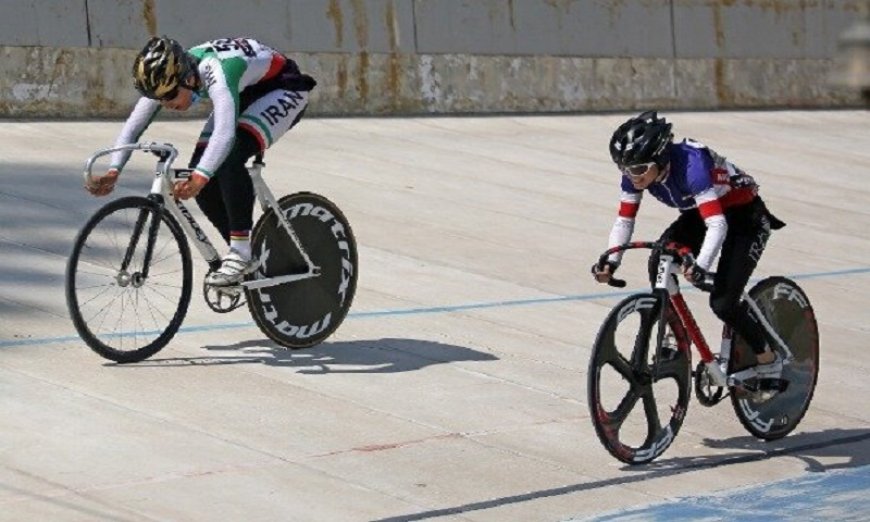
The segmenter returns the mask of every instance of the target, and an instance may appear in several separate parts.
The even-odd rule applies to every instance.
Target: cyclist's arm
[[[709,271],[724,242],[728,229],[728,225],[724,215],[722,204],[714,186],[714,166],[713,159],[706,149],[697,149],[695,153],[688,157],[687,166],[687,181],[701,217],[704,221],[707,229],[696,261],[697,265],[705,271]]]
[[[145,97],[140,97],[127,119],[114,145],[119,146],[136,143],[158,113],[161,107],[159,102]],[[127,150],[114,152],[111,157],[110,166],[110,170],[115,170],[120,172],[129,159],[132,151]]]
[[[210,179],[224,161],[233,146],[239,112],[239,82],[245,66],[244,61],[231,59],[222,61],[215,58],[206,58],[200,62],[201,76],[207,84],[208,93],[213,105],[213,111],[212,115],[213,127],[201,158],[194,168],[194,175],[199,175]]]
[[[631,240],[635,224],[635,220],[642,198],[643,192],[634,190],[630,188],[630,183],[626,186],[627,180],[623,179],[622,191],[620,197],[620,204],[617,217],[612,227],[609,237],[608,244],[608,248],[610,248],[627,243]],[[623,252],[618,252],[608,257],[608,261],[617,265],[620,264]]]
[[[709,271],[724,242],[728,229],[728,225],[722,209],[721,203],[714,190],[712,188],[695,196],[696,203],[707,228],[696,262],[704,270]]]

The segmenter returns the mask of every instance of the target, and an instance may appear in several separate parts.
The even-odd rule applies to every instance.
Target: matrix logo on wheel
[[[341,257],[341,279],[337,291],[340,306],[344,306],[348,296],[347,294],[355,269],[351,254],[351,246],[347,239],[347,234],[344,226],[327,208],[311,203],[299,203],[285,210],[285,216],[289,222],[298,217],[312,217],[317,219],[329,229],[336,241],[336,245]],[[333,311],[328,312],[318,320],[310,324],[302,325],[294,325],[283,319],[273,303],[272,298],[264,288],[260,293],[264,316],[275,328],[285,336],[305,339],[315,336],[328,329],[332,321]],[[257,279],[267,278],[269,260],[271,252],[264,241],[259,256],[260,267],[257,271]],[[317,260],[312,259],[313,263],[317,264]],[[299,304],[304,307],[304,302]]]
[[[289,221],[298,216],[310,216],[318,218],[320,221],[328,225],[333,235],[337,241],[337,245],[341,253],[342,259],[341,283],[338,291],[341,296],[341,304],[343,305],[346,299],[346,294],[354,271],[354,267],[351,257],[350,246],[347,240],[347,234],[343,224],[337,220],[333,214],[326,208],[308,203],[301,203],[290,208],[284,213]]]

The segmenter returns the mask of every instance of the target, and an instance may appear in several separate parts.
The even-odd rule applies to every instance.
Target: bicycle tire
[[[83,226],[76,238],[66,268],[65,291],[68,310],[74,326],[82,339],[94,352],[107,359],[120,363],[138,362],[155,354],[167,344],[177,332],[184,318],[190,301],[192,289],[192,267],[189,246],[178,223],[166,209],[162,211],[161,222],[170,233],[165,243],[161,242],[163,226],[158,227],[158,237],[149,269],[149,277],[139,286],[123,283],[120,268],[129,239],[121,239],[117,230],[111,235],[113,225],[121,230],[130,223],[130,216],[119,215],[126,210],[138,215],[145,211],[151,213],[154,203],[142,196],[117,199],[100,208]],[[174,286],[163,283],[163,276],[173,274],[178,270],[162,274],[151,271],[161,263],[170,263],[170,269],[180,265],[181,278],[176,307],[166,327],[161,329],[157,323],[157,315],[169,318],[163,311],[163,302],[173,300],[165,294]],[[158,300],[160,307],[154,306],[147,310],[157,330],[138,331],[145,326],[137,314],[133,324],[134,331],[117,331],[129,303],[137,310],[141,301],[144,306],[152,305],[151,298]],[[151,214],[146,219],[130,267],[134,269],[137,256],[144,252]],[[102,327],[108,315],[116,312],[120,306],[120,311],[115,327],[115,332],[106,332]],[[181,259],[173,259],[175,251],[166,252],[167,246],[174,243],[177,247]],[[124,340],[133,337],[134,350],[124,349]],[[110,254],[119,254],[120,258],[100,263]],[[105,306],[98,308],[102,297],[111,298]],[[139,337],[152,340],[138,347]],[[93,282],[102,282],[94,287],[87,285]],[[165,264],[158,270],[166,270]]]
[[[661,317],[660,310],[663,301],[656,294],[642,293],[627,297],[613,308],[601,326],[591,353],[587,378],[587,395],[591,419],[600,442],[613,457],[627,464],[636,465],[650,462],[662,454],[674,440],[683,422],[691,396],[691,359],[690,344],[684,328],[670,308],[666,314],[669,330],[673,333],[677,344],[676,349],[664,350],[658,378],[653,382],[650,349],[655,354],[656,338]],[[605,388],[603,372],[608,366],[628,384],[628,390],[612,411],[601,400],[613,391]],[[628,436],[622,433],[630,414],[640,400],[643,404],[643,413],[646,420],[646,427],[628,426],[642,435],[644,441],[638,445],[623,441]],[[670,412],[670,420],[662,425],[653,385],[666,382],[673,379],[669,386],[675,387],[674,402],[661,411]],[[627,339],[634,339],[630,358],[626,358],[617,346],[618,328],[627,318],[639,314],[637,332],[633,333],[632,327],[626,323]]]
[[[317,345],[333,334],[346,317],[355,295],[358,273],[358,259],[355,239],[350,224],[336,205],[323,196],[309,192],[299,192],[280,198],[278,205],[291,224],[312,262],[321,268],[320,276],[261,289],[245,290],[248,306],[254,321],[266,336],[280,345],[290,349],[300,349]],[[247,276],[248,280],[305,272],[307,265],[285,230],[281,227],[273,210],[269,209],[260,217],[252,232],[252,249],[260,262],[259,269]]]
[[[793,353],[795,359],[783,368],[782,378],[790,382],[788,387],[767,400],[757,400],[751,395],[744,393],[731,393],[731,400],[734,411],[744,428],[755,437],[764,440],[775,440],[783,437],[796,428],[808,410],[817,383],[819,366],[819,341],[818,326],[812,306],[804,291],[793,281],[784,277],[777,276],[767,278],[757,283],[749,292],[779,335]],[[732,373],[755,363],[754,353],[744,339],[735,334],[728,372]]]

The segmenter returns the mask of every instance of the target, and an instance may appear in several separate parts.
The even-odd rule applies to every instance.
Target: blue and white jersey
[[[752,178],[725,158],[697,141],[687,139],[682,142],[670,145],[670,165],[664,179],[649,186],[646,190],[654,197],[668,206],[684,211],[697,208],[704,218],[733,206],[738,206],[751,202],[757,192],[757,186]],[[622,176],[621,189],[627,195],[622,200],[628,203],[639,203],[642,191],[634,188],[629,179]]]
[[[724,216],[725,209],[750,203],[756,196],[758,189],[754,179],[725,158],[701,143],[687,138],[684,142],[669,144],[670,161],[662,178],[643,190],[636,189],[626,176],[621,176],[621,192],[618,216],[610,235],[609,246],[613,247],[630,241],[643,193],[647,191],[654,197],[666,205],[684,212],[697,209],[708,228],[697,261],[702,268],[709,270],[724,241],[727,230],[727,223]],[[620,255],[613,255],[610,260],[619,263]]]

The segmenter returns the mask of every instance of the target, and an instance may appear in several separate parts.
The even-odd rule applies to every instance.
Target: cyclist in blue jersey
[[[695,265],[684,267],[684,276],[694,284],[702,282],[719,254],[719,261],[715,271],[714,287],[710,295],[710,305],[714,313],[747,341],[757,356],[757,372],[760,377],[779,378],[783,363],[770,348],[762,327],[754,320],[741,296],[763,252],[772,229],[780,229],[786,225],[771,214],[758,194],[758,186],[753,178],[705,145],[690,139],[673,143],[672,125],[654,111],[648,111],[626,121],[614,133],[610,142],[610,153],[621,174],[621,194],[618,215],[609,235],[609,247],[630,242],[643,193],[647,192],[664,204],[679,210],[680,215],[662,234],[660,241],[676,241],[691,248],[695,256]],[[593,265],[592,272],[598,282],[607,283],[619,265],[622,253],[611,255],[604,266]],[[658,256],[652,256],[649,267],[651,281],[658,264]]]
[[[272,145],[301,119],[307,106],[310,92],[317,82],[302,72],[293,60],[252,38],[227,38],[210,41],[186,50],[175,40],[164,37],[152,37],[134,60],[133,75],[134,86],[142,96],[135,105],[116,142],[117,146],[136,142],[162,107],[185,112],[200,98],[211,100],[213,109],[201,133],[190,163],[193,173],[189,180],[176,183],[173,190],[175,197],[181,199],[195,198],[199,206],[229,245],[229,252],[223,257],[221,267],[207,276],[207,283],[218,286],[235,285],[256,268],[252,260],[250,241],[255,197],[252,182],[245,166],[248,159]],[[113,154],[111,166],[105,175],[96,177],[87,188],[93,195],[102,196],[112,192],[119,176],[130,155],[130,150]]]

